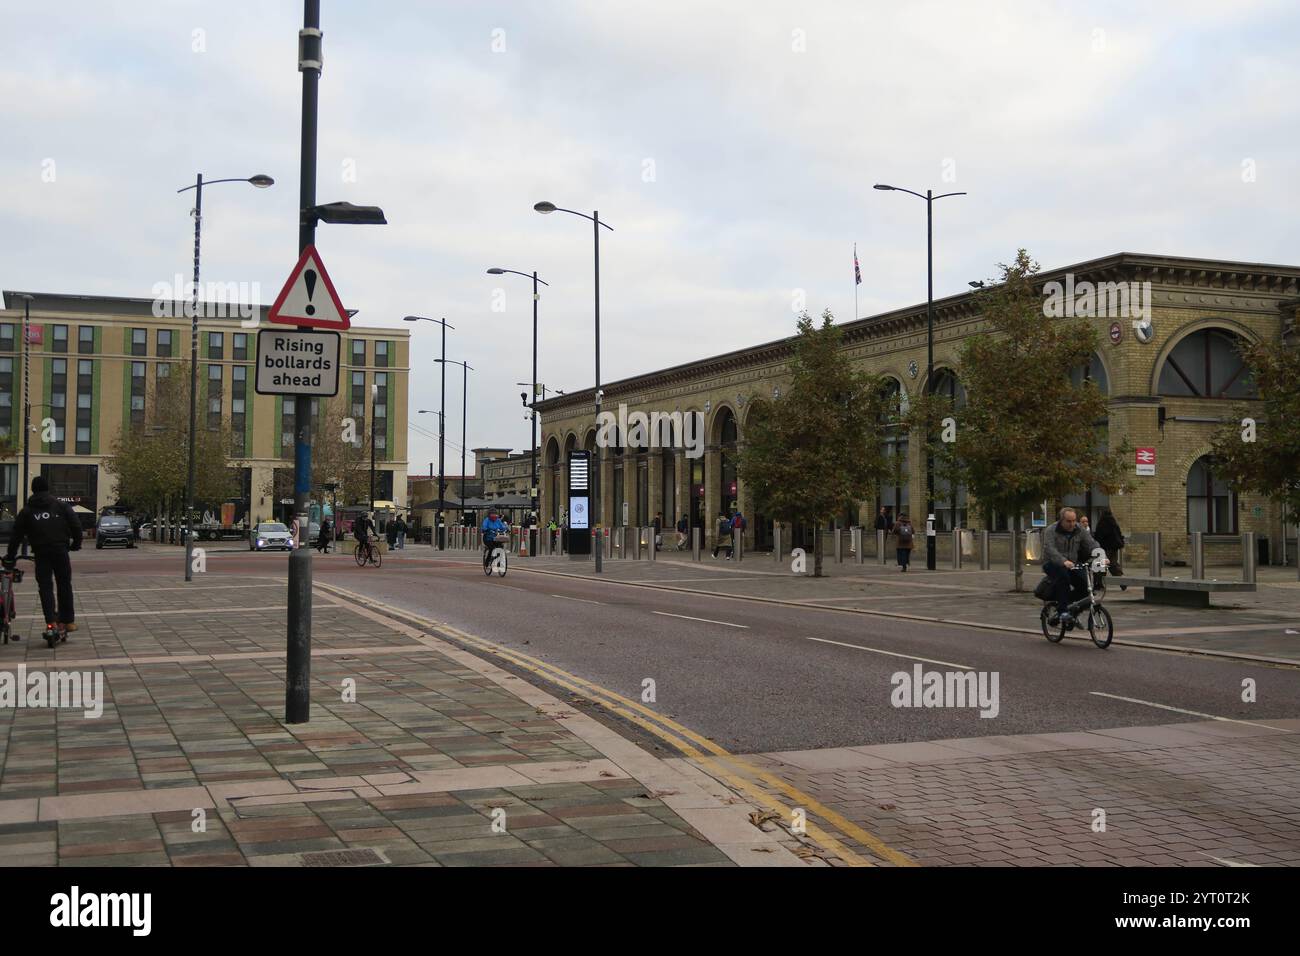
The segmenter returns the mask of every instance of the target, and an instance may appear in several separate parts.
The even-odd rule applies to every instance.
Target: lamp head
[[[487,274],[498,275],[505,274],[505,270],[501,268],[494,267],[487,270]]]
[[[555,211],[557,207],[552,203],[547,201],[543,201],[535,204],[533,208],[536,211],[543,214],[549,214]]]
[[[274,179],[266,174],[258,174],[249,178],[248,182],[258,188],[267,188],[274,185]]]
[[[872,188],[879,190],[891,191],[897,188],[890,185],[882,184],[875,184]]]

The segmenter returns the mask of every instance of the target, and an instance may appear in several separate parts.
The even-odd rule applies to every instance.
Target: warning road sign
[[[271,308],[267,317],[269,322],[298,326],[347,330],[351,321],[313,244],[306,248]]]

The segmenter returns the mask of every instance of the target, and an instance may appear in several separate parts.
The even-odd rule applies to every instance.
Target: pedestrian
[[[404,550],[408,527],[403,517],[399,516],[396,523],[396,548]]]
[[[878,532],[882,530],[887,532],[891,530],[892,524],[889,518],[888,512],[885,506],[881,506],[875,520],[875,528]]]
[[[680,551],[684,550],[687,544],[687,539],[689,531],[689,525],[686,516],[682,515],[678,520],[676,525],[677,539],[677,550]]]
[[[328,548],[331,532],[331,524],[328,517],[323,517],[319,527],[317,542],[316,541],[317,550],[322,554],[328,553]]]
[[[914,547],[915,530],[908,515],[904,512],[899,515],[892,529],[897,538],[896,545],[896,552],[897,562],[902,572],[907,572],[911,553]]]
[[[717,521],[717,534],[712,554],[715,560],[718,556],[719,550],[724,548],[727,552],[726,559],[731,561],[734,549],[732,541],[732,522],[725,512],[720,512]]]
[[[654,547],[657,552],[660,549],[662,542],[663,517],[662,512],[656,512],[655,516],[653,520]]]
[[[1094,536],[1097,542],[1105,551],[1110,563],[1108,570],[1111,575],[1123,576],[1120,551],[1125,547],[1126,541],[1118,522],[1109,508],[1103,508]],[[1127,589],[1123,584],[1120,589]]]
[[[75,631],[74,598],[69,551],[80,550],[83,536],[80,521],[70,505],[50,495],[48,480],[39,474],[31,482],[32,494],[26,505],[18,514],[3,562],[6,568],[13,568],[19,547],[24,538],[30,543],[34,554],[35,572],[47,631],[56,627],[56,622],[61,623],[66,631]]]

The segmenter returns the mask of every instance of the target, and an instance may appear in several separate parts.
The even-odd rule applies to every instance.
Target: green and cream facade
[[[1063,502],[1095,514],[1104,506],[1112,507],[1125,531],[1167,531],[1166,554],[1178,558],[1185,550],[1185,529],[1226,537],[1248,531],[1276,537],[1283,533],[1284,515],[1266,499],[1237,493],[1216,477],[1209,456],[1211,435],[1251,394],[1234,347],[1241,342],[1294,342],[1300,302],[1300,267],[1123,253],[1039,274],[1041,281],[1149,284],[1151,333],[1138,336],[1131,316],[1080,317],[1095,326],[1100,344],[1088,371],[1109,397],[1108,431],[1113,448],[1125,439],[1136,448],[1155,448],[1155,474],[1138,476],[1134,462],[1128,468],[1135,490],[1109,499],[1097,489],[1083,489]],[[603,385],[602,410],[701,413],[707,430],[703,456],[690,460],[681,449],[601,449],[601,524],[646,525],[660,511],[669,527],[683,514],[711,535],[717,513],[734,504],[749,517],[749,546],[763,547],[770,539],[770,520],[757,511],[735,469],[735,454],[744,439],[746,421],[756,402],[778,397],[789,382],[787,370],[793,339],[784,339]],[[863,370],[888,377],[907,398],[926,389],[926,307],[923,303],[843,325],[843,351]],[[590,389],[541,402],[540,480],[543,518],[562,517],[567,507],[567,451],[596,447],[594,394]],[[935,389],[962,395],[955,371],[961,342],[986,328],[979,314],[979,292],[971,292],[935,301]],[[840,526],[868,525],[880,504],[925,521],[925,465],[918,443],[893,433],[887,449],[903,458],[905,477],[896,487],[884,487],[841,517]],[[935,488],[938,527],[1005,528],[1007,516],[989,515],[961,489]]]

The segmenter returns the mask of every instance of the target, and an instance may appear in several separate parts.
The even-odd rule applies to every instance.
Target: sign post
[[[570,452],[568,463],[569,502],[568,545],[569,555],[575,559],[583,559],[592,553],[590,517],[590,470],[591,452],[584,450]]]

